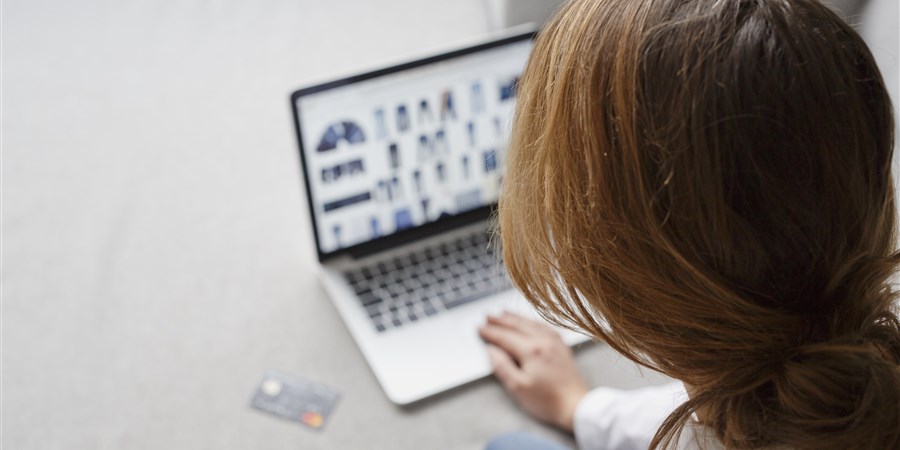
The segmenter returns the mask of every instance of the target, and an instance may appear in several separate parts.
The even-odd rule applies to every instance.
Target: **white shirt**
[[[584,450],[598,449],[611,450],[646,450],[657,430],[666,418],[675,408],[689,398],[682,383],[674,382],[668,384],[643,388],[635,390],[622,390],[605,387],[596,388],[587,394],[577,407],[574,416],[574,432],[578,448]],[[677,449],[697,449],[710,450],[724,448],[711,431],[698,424],[693,424],[685,427],[678,442]]]

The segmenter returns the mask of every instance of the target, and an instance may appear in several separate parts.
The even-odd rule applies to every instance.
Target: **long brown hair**
[[[672,446],[695,411],[727,448],[755,448],[779,444],[801,449],[900,448],[900,326],[890,281],[899,259],[895,247],[895,209],[890,169],[893,147],[893,121],[889,97],[873,59],[862,39],[834,13],[814,0],[574,0],[564,6],[540,33],[521,82],[499,218],[505,261],[514,282],[547,319],[591,333],[634,361],[681,380],[692,387],[691,398],[672,413],[657,432],[651,447]]]

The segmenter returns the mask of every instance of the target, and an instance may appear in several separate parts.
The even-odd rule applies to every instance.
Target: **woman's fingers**
[[[525,334],[557,334],[556,331],[549,327],[547,324],[526,318],[520,315],[509,312],[505,312],[498,316],[488,316],[487,320],[489,324],[502,325],[514,329],[519,332]]]
[[[571,351],[552,328],[513,314],[504,314],[497,317],[488,317],[488,323],[479,329],[483,339],[488,342],[487,351],[495,374],[498,380],[523,408],[540,419],[558,426],[567,431],[572,431],[572,416],[577,405],[587,392],[588,388],[576,365]]]
[[[517,390],[523,383],[525,375],[517,365],[511,356],[505,350],[493,345],[487,345],[487,352],[493,369],[493,373],[497,378],[508,390],[513,391]]]
[[[525,336],[521,333],[510,327],[503,325],[504,324],[489,323],[479,328],[479,333],[481,337],[489,343],[498,347],[511,355],[516,360],[521,361],[527,354],[528,348]]]

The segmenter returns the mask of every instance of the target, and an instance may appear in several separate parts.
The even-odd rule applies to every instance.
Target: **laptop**
[[[536,317],[534,311],[512,287],[495,244],[490,237],[490,217],[498,199],[506,142],[514,110],[516,85],[532,48],[533,31],[498,38],[465,48],[305,88],[294,92],[291,98],[309,208],[321,271],[319,278],[389,399],[396,404],[408,404],[491,374],[485,346],[476,332],[488,314],[506,310]],[[564,340],[573,345],[588,339],[580,334],[564,332]]]

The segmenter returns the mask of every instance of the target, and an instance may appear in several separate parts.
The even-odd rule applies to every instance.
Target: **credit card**
[[[250,401],[250,406],[288,420],[299,422],[313,429],[321,429],[331,414],[340,396],[338,391],[330,387],[273,370],[268,370]]]

